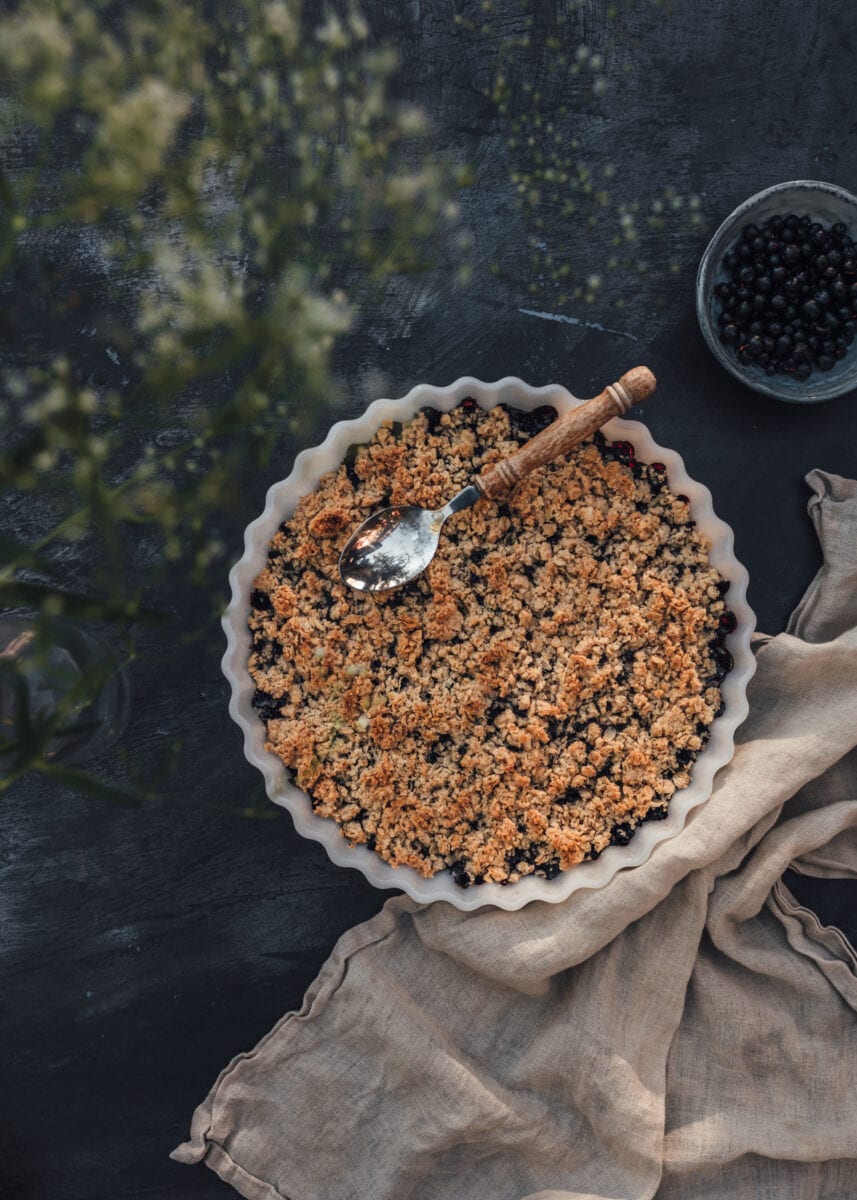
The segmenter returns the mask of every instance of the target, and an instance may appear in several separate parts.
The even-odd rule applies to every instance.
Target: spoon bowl
[[[340,559],[340,573],[346,583],[357,591],[375,591],[398,587],[412,580],[427,567],[437,549],[442,518],[438,521],[436,512],[415,506],[388,506],[377,511],[357,530],[343,549]]]
[[[344,582],[357,591],[383,591],[402,586],[419,576],[430,563],[438,547],[440,532],[447,517],[478,500],[481,494],[474,486],[466,488],[441,509],[431,510],[415,506],[389,506],[378,510],[359,526],[342,551],[339,563],[340,574]]]

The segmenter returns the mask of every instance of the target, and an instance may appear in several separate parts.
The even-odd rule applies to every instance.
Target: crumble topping
[[[499,405],[487,413],[470,400],[447,415],[427,408],[405,425],[389,422],[320,482],[276,533],[251,598],[253,703],[267,727],[267,746],[289,767],[319,816],[335,820],[350,844],[364,843],[392,865],[407,864],[426,877],[448,868],[460,887],[490,881],[509,884],[532,872],[550,877],[631,838],[640,821],[664,818],[672,793],[688,784],[692,764],[722,706],[719,685],[732,663],[722,638],[735,627],[722,598],[729,584],[707,562],[708,543],[693,526],[686,499],[669,493],[663,464],[638,464],[629,443],[607,444],[600,434],[523,481],[506,502],[482,501],[446,522],[436,557],[420,579],[391,593],[356,593],[340,581],[337,558],[352,529],[380,506],[406,503],[438,508],[488,465],[509,454],[557,415],[551,407],[528,413]]]

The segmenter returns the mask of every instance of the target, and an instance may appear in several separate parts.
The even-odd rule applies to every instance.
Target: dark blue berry
[[[734,323],[729,323],[722,328],[720,335],[721,340],[725,343],[731,345],[737,344],[738,338],[738,332]]]
[[[467,873],[463,862],[459,861],[452,863],[450,868],[452,875],[453,881],[459,888],[467,888],[471,882],[470,877]]]
[[[719,619],[718,626],[721,631],[727,634],[732,633],[737,627],[737,619],[734,613],[726,609]]]
[[[722,645],[714,643],[712,655],[716,679],[721,680],[732,670],[734,663],[731,653]]]
[[[635,828],[631,825],[627,823],[619,823],[613,826],[610,839],[611,845],[616,845],[623,846],[628,844],[631,840],[635,832]]]

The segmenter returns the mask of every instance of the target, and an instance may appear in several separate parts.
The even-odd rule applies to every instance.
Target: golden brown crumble
[[[470,401],[448,415],[425,409],[404,427],[388,422],[301,502],[270,543],[267,568],[256,578],[249,621],[254,643],[248,666],[257,688],[253,703],[267,724],[268,746],[289,767],[319,816],[336,820],[349,843],[365,843],[391,864],[407,864],[426,877],[450,868],[456,883],[511,882],[535,872],[549,877],[628,839],[641,820],[664,817],[671,794],[688,784],[690,767],[721,704],[719,684],[732,663],[719,635],[730,628],[722,597],[727,585],[707,561],[708,545],[690,520],[687,501],[670,493],[660,464],[637,465],[627,444],[606,445],[601,434],[522,482],[506,503],[482,502],[447,522],[437,556],[422,578],[396,592],[374,595],[353,593],[338,577],[338,554],[354,526],[383,504],[414,503],[435,508],[556,415],[552,409],[529,414],[499,406],[486,413]]]

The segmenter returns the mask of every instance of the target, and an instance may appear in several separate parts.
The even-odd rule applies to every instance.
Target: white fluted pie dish
[[[502,402],[527,411],[549,404],[560,414],[583,402],[556,384],[535,388],[512,376],[491,384],[464,376],[445,388],[419,384],[400,400],[377,399],[360,418],[335,424],[322,444],[298,454],[291,475],[268,490],[264,512],[245,529],[244,554],[230,571],[231,601],[222,619],[228,645],[221,664],[231,687],[230,714],[242,730],[245,757],[262,772],[270,800],[289,810],[298,833],[321,843],[334,863],[359,870],[376,887],[401,889],[419,902],[446,901],[465,911],[491,905],[513,911],[535,900],[557,904],[581,888],[604,888],[619,871],[645,863],[657,845],[681,833],[690,811],[711,797],[715,773],[733,757],[735,732],[748,713],[746,690],[756,665],[749,643],[756,623],[746,597],[749,576],[734,554],[732,529],[715,515],[710,490],[690,478],[679,454],[656,443],[643,423],[615,418],[602,427],[607,439],[631,442],[638,461],[665,463],[669,490],[688,497],[691,516],[711,544],[709,561],[729,583],[728,605],[738,624],[725,641],[735,664],[720,686],[725,711],[711,723],[709,741],[696,757],[689,785],[673,794],[665,820],[641,823],[628,845],[605,848],[598,860],[581,863],[549,879],[531,874],[511,884],[483,883],[464,890],[456,886],[448,870],[426,879],[408,866],[393,867],[363,845],[349,846],[335,821],[315,815],[308,795],[291,782],[289,771],[275,754],[265,749],[267,727],[251,705],[255,687],[247,667],[252,641],[247,622],[254,579],[266,567],[268,546],[281,523],[292,515],[301,497],[314,490],[323,475],[341,465],[351,445],[368,442],[385,420],[407,422],[425,405],[447,412],[469,396],[487,410]]]

